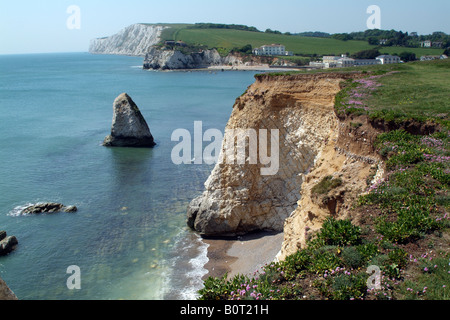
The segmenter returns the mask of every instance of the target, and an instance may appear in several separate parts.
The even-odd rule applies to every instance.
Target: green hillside
[[[302,36],[238,30],[228,29],[212,29],[192,28],[194,25],[184,24],[169,24],[170,28],[163,31],[162,40],[181,40],[191,45],[201,45],[210,48],[217,48],[220,52],[227,53],[234,48],[239,48],[249,44],[254,48],[266,44],[278,43],[286,46],[286,50],[294,52],[295,55],[304,56],[316,55],[320,56],[325,55],[338,55],[344,53],[352,54],[364,50],[375,48],[375,45],[369,45],[367,41],[360,41],[354,40],[344,41],[331,38],[306,37]],[[417,56],[442,54],[443,49],[414,48],[396,47],[382,47],[379,52],[391,54],[400,53],[404,51],[414,52]]]

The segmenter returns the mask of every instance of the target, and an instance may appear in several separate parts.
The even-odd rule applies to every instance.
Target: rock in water
[[[1,278],[0,279],[0,300],[18,300],[17,296],[11,290]]]
[[[103,145],[109,147],[126,147],[149,148],[154,147],[156,144],[147,124],[139,109],[132,99],[125,92],[124,94],[119,95],[114,102],[113,108],[114,112],[113,117],[113,121],[110,135],[105,138]]]
[[[32,214],[53,213],[57,213],[62,211],[65,212],[70,213],[77,212],[77,209],[78,210],[76,206],[69,206],[67,207],[62,204],[58,203],[55,203],[50,202],[46,203],[40,203],[32,205],[31,205],[27,207],[21,211],[21,214]]]
[[[5,231],[0,231],[0,256],[3,256],[8,254],[14,250],[16,245],[18,244],[18,239],[14,236],[10,236],[8,237]]]

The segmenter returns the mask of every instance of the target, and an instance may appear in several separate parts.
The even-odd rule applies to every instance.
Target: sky
[[[412,0],[323,0],[316,1],[302,0],[230,0],[224,1],[202,0],[166,0],[162,1],[144,0],[29,0],[0,0],[0,54],[44,53],[51,52],[88,52],[90,39],[113,35],[123,28],[135,23],[191,23],[204,22],[249,25],[263,31],[269,29],[294,33],[308,31],[319,31],[331,33],[362,31],[368,29],[367,22],[371,15],[366,9],[373,4],[380,8],[380,28],[389,30],[393,29],[405,32],[417,32],[421,34],[429,34],[435,31],[442,31],[450,35],[450,23],[448,17],[450,10],[450,0],[430,0],[426,1]]]

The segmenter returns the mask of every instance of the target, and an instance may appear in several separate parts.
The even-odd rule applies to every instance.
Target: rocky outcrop
[[[209,66],[222,64],[222,59],[216,49],[188,54],[184,54],[177,50],[165,50],[152,47],[145,57],[143,68],[146,69],[174,70],[179,69],[192,69],[209,67]]]
[[[6,301],[7,300],[18,300],[17,296],[14,293],[0,277],[0,300]]]
[[[6,231],[0,231],[0,256],[3,256],[8,254],[12,252],[15,248],[18,243],[17,237],[13,236],[7,236],[7,235]]]
[[[154,147],[156,144],[145,119],[142,115],[139,109],[132,99],[125,92],[116,98],[113,105],[113,119],[112,123],[111,134],[105,138],[103,145],[109,147],[125,147],[148,148]]]
[[[109,37],[101,38],[92,40],[88,51],[93,54],[113,54],[120,55],[141,56],[145,56],[152,46],[156,44],[160,41],[161,32],[168,27],[167,26],[140,24],[134,24]]]
[[[234,67],[251,66],[268,66],[267,58],[263,57],[246,56],[238,53],[231,53],[223,58],[216,49],[205,50],[188,54],[183,53],[179,50],[167,49],[163,49],[156,47],[152,47],[146,55],[145,58],[143,67],[144,69],[159,70],[171,70],[194,69],[206,68],[214,66],[230,66]]]
[[[341,89],[340,82],[358,74],[332,73],[284,76],[275,76],[265,75],[257,76],[255,83],[249,87],[244,95],[237,99],[226,129],[256,129],[279,130],[279,169],[274,174],[262,175],[260,170],[268,165],[251,164],[247,153],[245,163],[240,165],[223,162],[216,165],[205,184],[205,190],[202,195],[191,202],[188,209],[188,225],[205,236],[224,235],[231,235],[259,230],[283,231],[285,239],[279,257],[282,259],[306,243],[307,236],[321,227],[323,221],[331,215],[338,217],[346,216],[355,197],[366,189],[366,180],[373,168],[377,169],[378,159],[371,153],[372,137],[366,133],[356,139],[355,132],[350,132],[346,123],[338,118],[334,111],[334,97]],[[317,196],[312,194],[311,189],[327,176],[340,179],[342,184],[325,194]],[[228,143],[224,142],[221,154],[227,154]],[[248,153],[249,147],[247,143],[246,148]]]
[[[40,203],[28,206],[21,211],[21,214],[35,214],[50,213],[65,212],[70,213],[79,211],[77,210],[79,209],[75,206],[63,206],[65,205],[58,203],[49,202],[45,203]]]

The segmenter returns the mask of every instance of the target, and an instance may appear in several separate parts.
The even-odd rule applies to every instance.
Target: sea
[[[172,149],[179,143],[170,139],[175,129],[187,129],[194,136],[194,121],[201,121],[204,130],[211,128],[223,131],[231,113],[234,102],[254,80],[254,71],[225,71],[159,72],[142,70],[143,58],[83,53],[54,53],[46,54],[0,55],[0,229],[17,237],[19,244],[11,254],[0,258],[0,276],[21,300],[195,300],[203,284],[202,278],[208,271],[203,267],[207,261],[207,246],[200,237],[186,226],[186,209],[191,200],[200,195],[213,166],[206,164],[174,164],[171,158]],[[114,99],[124,91],[132,98],[146,119],[157,145],[154,149],[108,148],[102,146],[103,139],[110,133]],[[67,206],[76,205],[77,213],[26,215],[20,213],[25,206],[43,202],[58,202]]]

